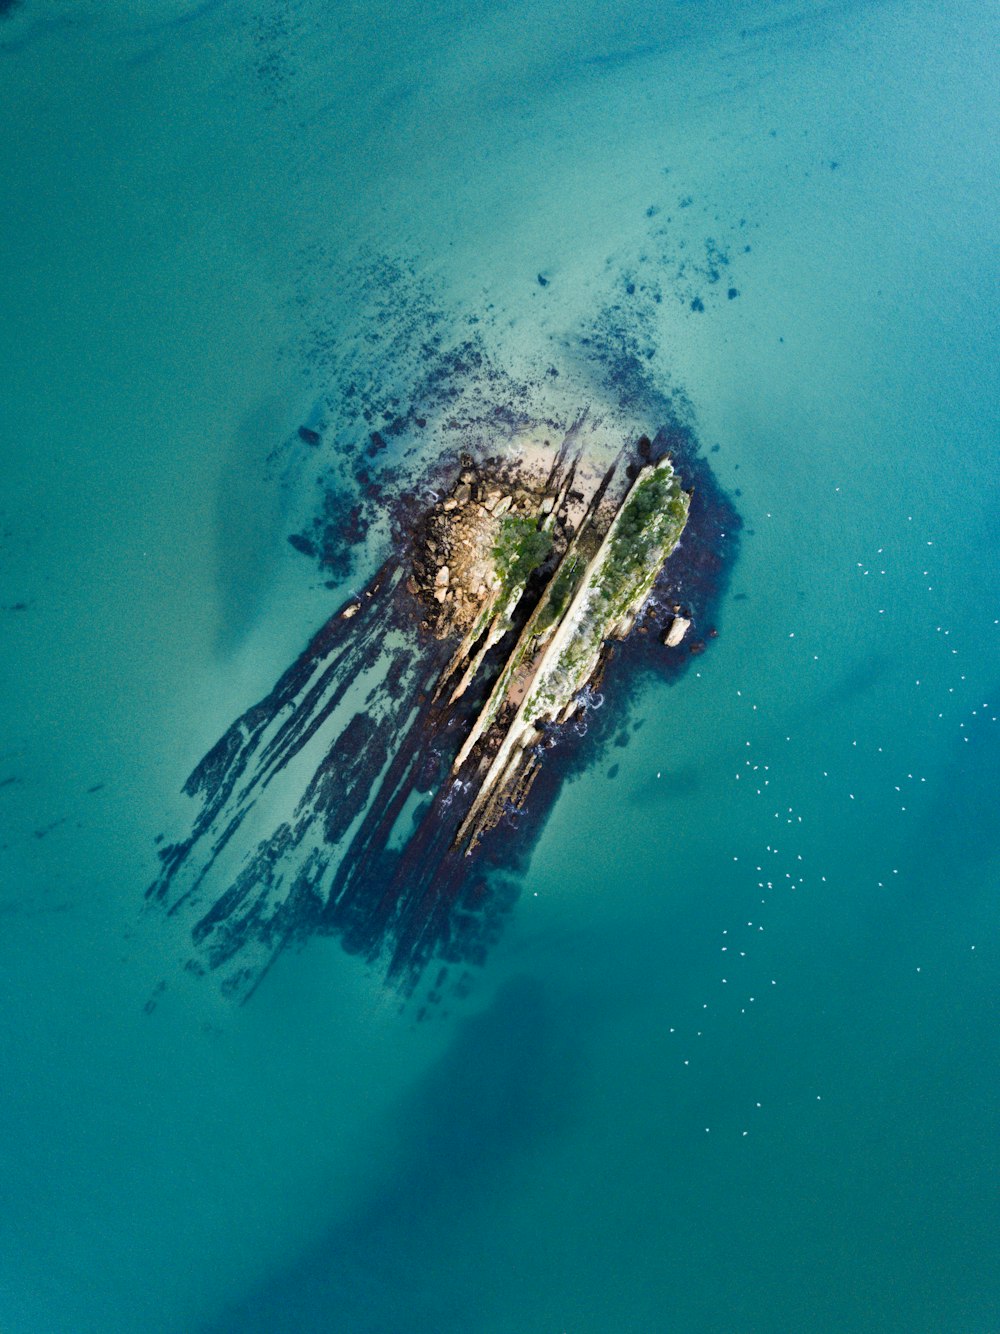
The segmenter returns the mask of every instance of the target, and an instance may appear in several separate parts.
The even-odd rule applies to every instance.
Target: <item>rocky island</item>
[[[649,461],[650,441],[639,444],[647,459],[632,465],[620,482],[616,463],[602,477],[587,476],[578,455],[564,448],[543,477],[530,467],[475,466],[468,456],[455,488],[430,511],[417,539],[410,589],[428,605],[424,626],[440,637],[462,639],[441,675],[435,697],[453,705],[482,678],[488,682],[487,693],[451,766],[474,793],[469,809],[455,836],[456,844],[470,852],[483,831],[494,826],[505,811],[522,805],[539,762],[535,748],[555,726],[566,723],[580,707],[580,693],[596,684],[608,646],[628,634],[667,558],[677,545],[686,524],[690,501],[667,457]]]

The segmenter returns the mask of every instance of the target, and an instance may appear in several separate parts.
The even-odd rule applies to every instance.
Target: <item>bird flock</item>
[[[708,992],[696,1014],[667,1028],[681,1071],[697,1067],[697,1043],[713,1021],[758,1013],[776,987],[797,920],[787,917],[789,895],[820,894],[819,912],[864,911],[864,896],[895,893],[905,907],[905,880],[938,875],[911,853],[928,832],[923,817],[949,796],[941,790],[954,778],[955,752],[997,722],[997,709],[975,678],[997,658],[999,618],[983,615],[984,600],[972,597],[961,606],[962,624],[950,625],[942,613],[934,561],[940,549],[933,538],[909,541],[910,527],[896,544],[884,542],[842,568],[843,601],[852,608],[852,639],[891,660],[893,670],[819,715],[806,712],[810,689],[822,699],[823,678],[810,688],[803,666],[837,660],[838,648],[831,640],[831,623],[811,614],[812,603],[803,604],[799,624],[781,631],[790,676],[802,695],[761,698],[769,692],[738,683],[730,686],[748,730],[737,744],[727,801],[735,847],[724,854],[743,891],[726,898],[744,903],[745,917],[719,926],[715,995]],[[779,949],[764,949],[762,938],[775,925],[782,933]],[[753,1119],[748,1117],[735,1131],[740,1139],[752,1137]],[[812,1088],[804,1097],[821,1104],[825,1091]],[[966,940],[961,947],[975,959],[976,940]],[[726,1133],[733,1133],[733,1116],[720,1117]],[[711,1118],[707,1116],[702,1134],[712,1134]],[[837,903],[845,894],[851,897],[847,908]],[[922,975],[926,959],[914,967]]]

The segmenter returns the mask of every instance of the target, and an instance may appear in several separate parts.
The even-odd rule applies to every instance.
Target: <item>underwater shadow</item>
[[[395,1146],[382,1165],[382,1180],[366,1201],[340,1220],[299,1260],[233,1306],[202,1334],[270,1334],[279,1329],[300,1334],[330,1330],[332,1321],[355,1334],[384,1334],[423,1330],[443,1334],[475,1327],[474,1297],[468,1284],[454,1283],[443,1269],[453,1251],[455,1228],[468,1227],[468,1236],[481,1235],[475,1219],[478,1200],[493,1199],[530,1159],[565,1134],[572,1121],[582,1041],[573,1005],[555,1003],[550,992],[534,979],[522,975],[506,982],[483,1013],[458,1021],[452,1046],[386,1118],[384,1141]],[[453,1301],[442,1300],[441,1292],[453,1292]]]

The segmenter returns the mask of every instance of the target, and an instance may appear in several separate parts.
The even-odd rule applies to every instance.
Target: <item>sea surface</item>
[[[997,9],[972,0],[676,0],[346,3],[342,0],[23,0],[0,6],[0,367],[0,1328],[7,1334],[988,1334],[1000,1331],[998,920],[1000,737]],[[502,936],[462,996],[420,1022],[372,966],[327,938],[283,954],[244,1006],[190,971],[184,923],[143,908],[160,834],[187,818],[182,782],[213,741],[271,685],[331,612],[378,568],[390,539],[378,522],[331,572],[289,545],[364,434],[349,395],[409,403],[430,331],[452,346],[470,332],[511,375],[549,375],[555,411],[622,423],[623,405],[580,372],[582,338],[632,341],[652,381],[681,404],[744,522],[714,641],[678,682],[638,679],[628,703],[628,744],[601,751],[564,787],[536,843]],[[297,440],[298,425],[331,423],[317,451]],[[445,447],[431,431],[419,462]]]

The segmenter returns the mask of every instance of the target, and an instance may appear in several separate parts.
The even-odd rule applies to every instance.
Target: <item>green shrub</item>
[[[545,605],[539,615],[536,628],[539,633],[544,632],[562,616],[570,601],[582,574],[581,561],[576,557],[569,566],[563,566],[550,587]]]
[[[493,549],[496,571],[506,592],[525,583],[533,571],[543,564],[551,552],[553,543],[550,534],[538,529],[534,520],[518,516],[507,515],[502,519],[499,535]]]

